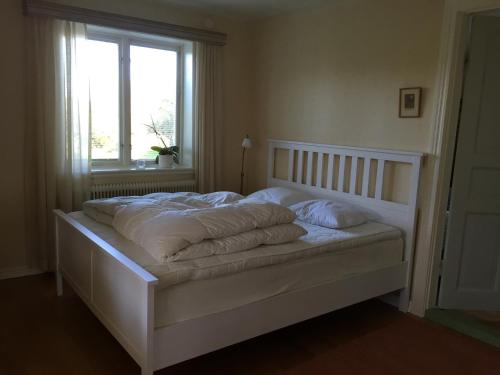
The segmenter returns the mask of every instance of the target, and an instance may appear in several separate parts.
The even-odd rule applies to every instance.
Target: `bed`
[[[67,214],[56,210],[57,279],[58,293],[62,294],[63,277],[140,366],[144,375],[149,375],[157,370],[247,339],[368,299],[382,296],[403,311],[408,311],[415,229],[418,211],[418,186],[422,154],[273,140],[268,143],[268,186],[285,187],[306,191],[316,197],[346,201],[365,211],[375,220],[352,229],[349,240],[335,241],[342,234],[325,228],[304,224],[309,233],[302,243],[280,245],[283,251],[289,251],[292,246],[302,246],[313,255],[218,277],[164,286],[161,270],[137,246],[116,233],[111,227],[95,222],[80,212]],[[409,173],[403,174],[409,189],[406,203],[389,202],[384,191],[390,162],[408,166]]]

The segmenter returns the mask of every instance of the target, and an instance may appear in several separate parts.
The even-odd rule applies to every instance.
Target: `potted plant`
[[[163,146],[152,146],[151,150],[158,152],[158,156],[156,158],[156,163],[160,165],[158,166],[163,169],[168,168],[172,168],[174,164],[179,162],[179,147],[175,145],[171,146],[167,146],[167,145],[155,122],[152,120],[151,124],[145,124],[158,138],[161,142]]]
[[[179,146],[174,146],[168,147],[152,146],[151,149],[158,152],[158,155],[156,161],[161,169],[168,168],[173,168],[174,162],[178,164],[178,158]]]

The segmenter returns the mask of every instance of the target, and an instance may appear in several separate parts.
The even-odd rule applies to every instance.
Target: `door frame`
[[[427,284],[425,293],[426,299],[426,310],[436,306],[439,284],[440,265],[444,240],[447,205],[452,172],[462,90],[466,50],[469,34],[469,22],[473,15],[482,12],[500,9],[500,0],[445,0],[437,80],[435,85],[439,90],[437,94],[436,125],[433,136],[432,152],[437,156],[433,179],[430,210],[433,223],[431,223],[430,252],[428,267]]]

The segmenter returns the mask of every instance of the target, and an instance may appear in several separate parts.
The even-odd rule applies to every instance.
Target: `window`
[[[89,26],[87,41],[91,98],[91,154],[93,166],[126,168],[135,165],[135,161],[142,159],[150,163],[154,162],[157,152],[151,150],[151,146],[163,146],[161,142],[149,126],[154,123],[167,146],[178,145],[181,149],[181,162],[189,164],[190,157],[189,152],[192,140],[188,139],[192,135],[190,120],[192,116],[188,113],[191,109],[192,46],[190,42],[176,40],[162,37]]]

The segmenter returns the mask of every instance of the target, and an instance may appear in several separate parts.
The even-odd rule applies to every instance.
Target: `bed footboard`
[[[68,215],[59,210],[55,209],[58,293],[62,293],[62,283],[61,276],[65,279],[99,319],[141,367],[144,375],[152,374],[153,365],[152,359],[154,336],[154,286],[159,282],[156,278]]]

